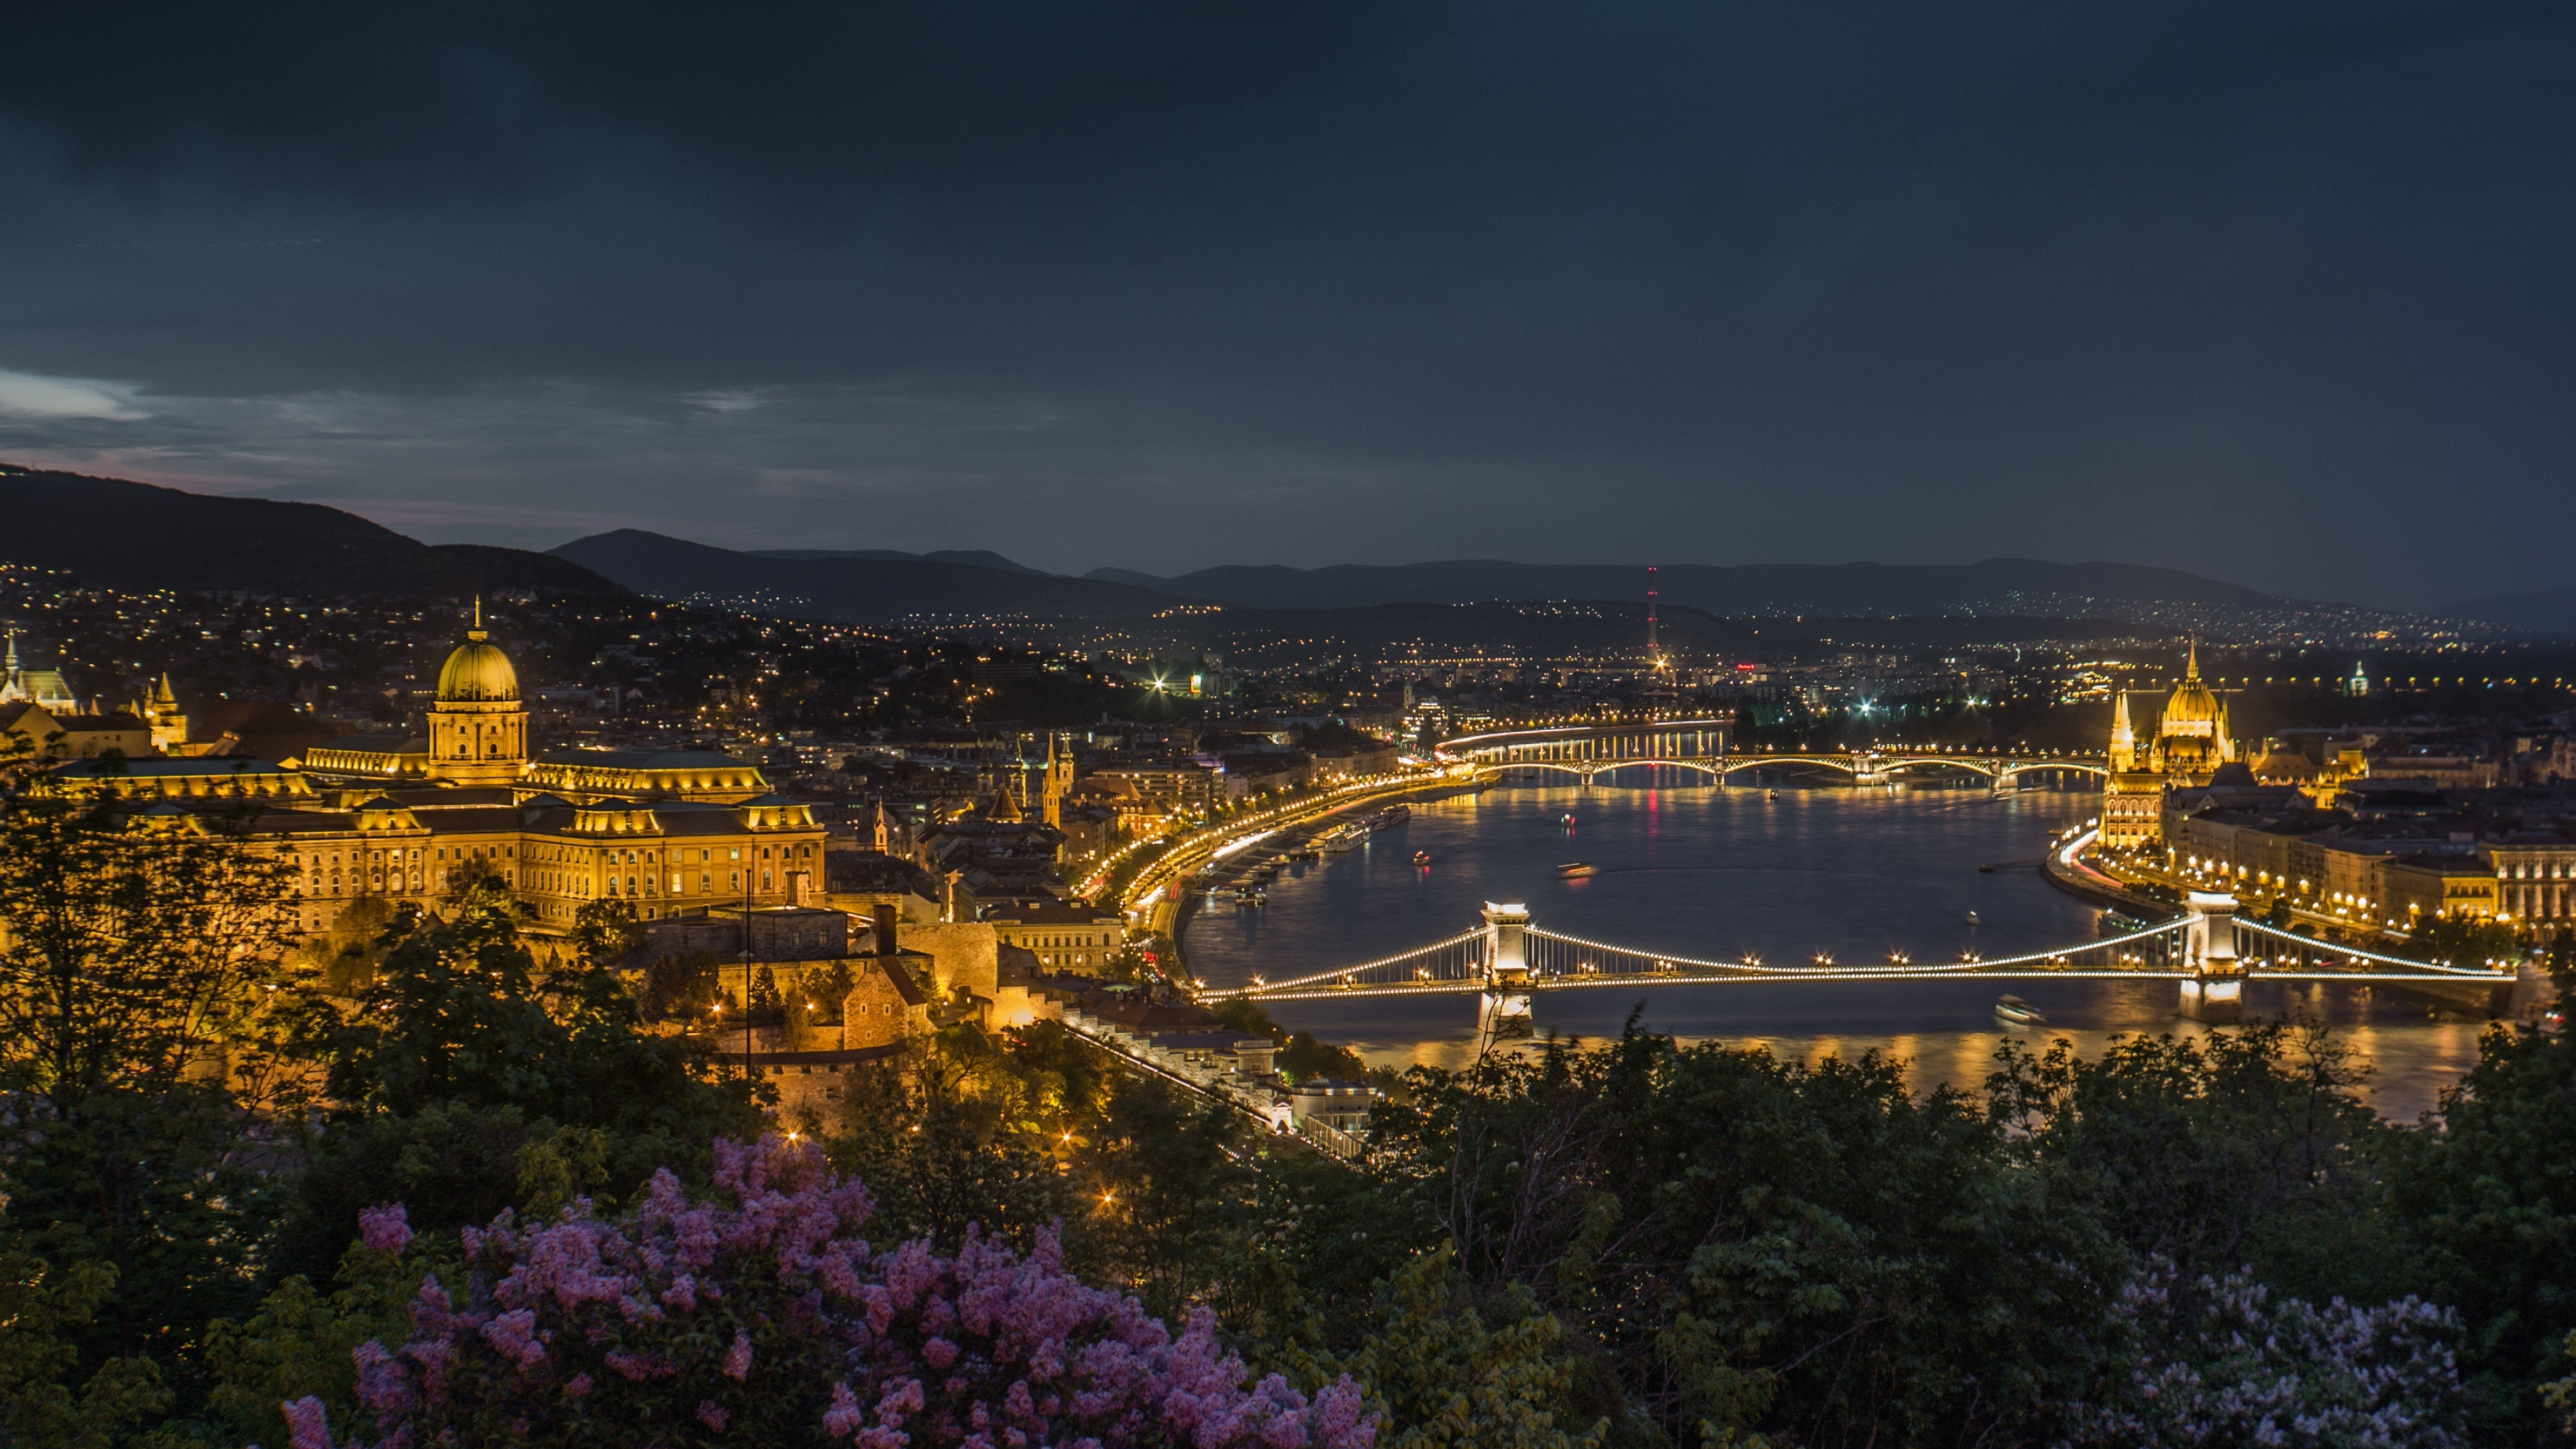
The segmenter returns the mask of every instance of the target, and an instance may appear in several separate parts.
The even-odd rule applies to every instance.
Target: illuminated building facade
[[[642,920],[663,919],[716,906],[818,905],[823,897],[825,832],[803,803],[774,793],[756,766],[711,752],[574,749],[529,758],[527,722],[513,667],[477,624],[444,664],[426,735],[361,735],[334,740],[290,764],[226,757],[133,760],[116,770],[77,760],[55,774],[80,793],[132,803],[138,815],[175,816],[196,828],[236,828],[292,866],[301,930],[326,932],[360,901],[430,905],[474,878],[492,877],[518,897],[533,933],[563,934],[586,903],[606,899],[628,901]]]
[[[2125,849],[2154,844],[2161,840],[2163,803],[2167,789],[2207,787],[2221,766],[2240,759],[2226,703],[2200,679],[2195,642],[2188,656],[2185,677],[2166,699],[2151,736],[2141,742],[2133,725],[2128,691],[2115,692],[2107,774],[2101,819],[2102,843],[2106,848]]]

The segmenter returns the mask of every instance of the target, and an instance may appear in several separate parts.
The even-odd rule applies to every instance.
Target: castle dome
[[[436,698],[441,702],[517,702],[520,696],[514,669],[505,653],[487,641],[487,634],[480,626],[479,598],[475,607],[475,626],[467,632],[467,642],[452,652],[441,669]]]

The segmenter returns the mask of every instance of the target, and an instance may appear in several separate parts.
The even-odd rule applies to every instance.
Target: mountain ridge
[[[2444,605],[2432,612],[2439,616],[2473,620],[2552,635],[2576,635],[2576,589],[2524,591],[2483,596]]]
[[[1053,614],[1084,617],[1141,618],[1188,600],[1109,582],[919,557],[878,558],[852,555],[893,551],[735,551],[638,529],[621,529],[577,539],[550,551],[551,556],[579,564],[638,592],[673,597],[701,594],[729,598],[756,598],[785,614],[860,622],[886,622],[914,615],[999,614]]]
[[[5,508],[9,527],[0,536],[0,559],[27,566],[67,570],[86,583],[120,589],[241,590],[265,594],[387,594],[453,596],[504,588],[615,595],[627,591],[604,578],[547,554],[480,544],[429,545],[342,509],[316,503],[203,494],[123,479],[0,463],[0,508]]]
[[[949,549],[916,553],[890,549],[756,549],[742,551],[758,557],[779,558],[801,561],[844,559],[962,564],[1005,572],[1047,577],[1063,577],[1021,564],[995,551],[986,549]]]

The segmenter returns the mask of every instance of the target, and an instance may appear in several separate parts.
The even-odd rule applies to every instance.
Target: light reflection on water
[[[2091,939],[2098,914],[2021,864],[1981,874],[1980,864],[2034,861],[2054,833],[2095,813],[2098,796],[2053,792],[1780,790],[1687,787],[1659,790],[1512,788],[1415,807],[1412,821],[1357,850],[1283,872],[1258,911],[1216,903],[1195,917],[1184,939],[1192,970],[1215,985],[1290,975],[1398,952],[1472,927],[1485,900],[1526,901],[1537,925],[1639,948],[1715,958],[1756,950],[1766,961],[1801,962],[1822,949],[1847,962],[1882,960],[1895,948],[1924,961],[1953,959],[1967,946],[1991,957]],[[2090,1057],[2116,1034],[2196,1034],[2204,1028],[2175,1017],[2172,982],[1920,982],[1737,984],[1540,993],[1535,1002],[1539,1030],[1592,1041],[1616,1035],[1633,1007],[1646,1027],[1687,1039],[1758,1045],[1799,1061],[1876,1049],[1910,1061],[1915,1086],[1980,1084],[2001,1035],[1992,1002],[2008,989],[2045,1011],[2051,1027],[2018,1036],[2037,1045],[2063,1035]],[[2429,1019],[2425,1006],[2369,987],[2282,984],[2249,987],[2248,1014],[2322,1019],[2372,1072],[2373,1102],[2384,1114],[2411,1121],[2474,1059],[2481,1022]],[[1478,1049],[1472,996],[1296,1002],[1271,1007],[1282,1024],[1357,1046],[1373,1065],[1465,1065]],[[1556,866],[1579,859],[1600,867],[1590,880],[1558,880]]]

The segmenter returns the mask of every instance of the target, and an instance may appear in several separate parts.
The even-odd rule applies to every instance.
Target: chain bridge
[[[1246,999],[1264,1001],[1439,995],[1476,996],[1488,1030],[1528,1023],[1533,995],[1542,992],[1799,981],[1854,984],[1889,980],[2146,979],[2176,981],[2181,1015],[2212,1023],[2240,1020],[2242,987],[2249,981],[2399,982],[2483,990],[2499,1003],[2517,978],[2512,966],[2473,968],[2417,961],[2302,936],[2237,916],[2233,897],[2195,891],[2179,916],[2129,933],[2016,955],[1919,962],[1900,952],[1882,961],[1844,963],[1821,955],[1805,963],[1775,964],[1750,956],[1719,960],[1646,950],[1549,931],[1535,925],[1524,905],[1488,903],[1477,928],[1387,957],[1274,981],[1256,977],[1242,986],[1200,992],[1201,1000]]]
[[[1588,785],[1598,776],[1615,771],[1654,767],[1699,773],[1715,784],[1738,772],[1758,771],[1838,773],[1855,786],[1890,784],[1906,779],[1932,779],[1944,773],[1979,776],[2000,790],[2026,776],[2063,772],[2101,777],[2107,773],[2107,756],[2090,756],[1876,749],[1834,752],[1741,752],[1728,749],[1730,720],[1710,718],[1490,732],[1457,738],[1435,748],[1439,760],[1493,771],[1565,775]]]

